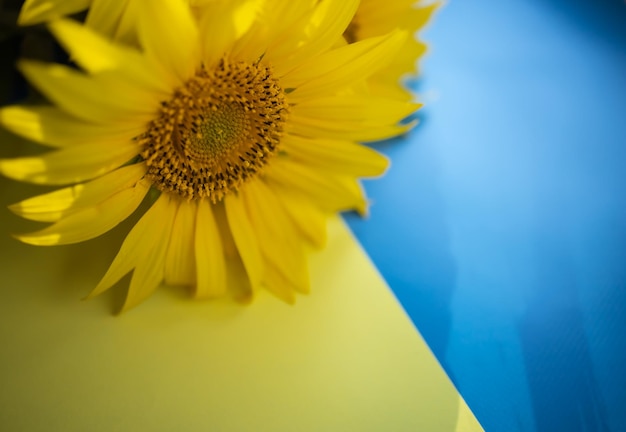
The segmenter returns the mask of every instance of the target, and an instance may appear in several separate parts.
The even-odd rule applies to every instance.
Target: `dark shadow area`
[[[608,43],[622,50],[626,45],[626,3],[622,0],[535,0],[544,7],[552,7],[554,13],[570,21],[574,25],[583,29],[589,36],[602,38]]]

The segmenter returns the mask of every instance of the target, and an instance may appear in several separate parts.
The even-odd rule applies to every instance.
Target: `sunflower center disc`
[[[182,142],[183,151],[191,161],[201,164],[208,162],[211,157],[227,157],[229,151],[236,147],[242,132],[249,130],[249,123],[244,109],[237,103],[225,103],[220,106],[216,106],[214,110],[206,110],[202,115],[196,116],[190,130],[185,131],[188,139]]]
[[[141,155],[147,163],[147,175],[155,187],[163,192],[174,193],[187,199],[209,198],[214,203],[219,201],[228,193],[236,189],[258,172],[277,151],[287,114],[287,106],[282,89],[268,67],[244,62],[232,63],[223,60],[211,71],[202,69],[182,87],[175,92],[171,100],[163,102],[157,118],[150,123],[146,132],[136,138],[143,148]]]

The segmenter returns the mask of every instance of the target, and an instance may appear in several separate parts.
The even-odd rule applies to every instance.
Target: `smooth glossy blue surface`
[[[418,88],[428,106],[421,111],[422,124],[406,138],[377,146],[392,158],[393,166],[385,178],[365,184],[373,203],[368,221],[347,214],[348,222],[487,431],[626,431],[626,4],[620,0],[504,0],[496,2],[453,0],[443,9],[425,36],[433,49],[423,65],[424,78]]]

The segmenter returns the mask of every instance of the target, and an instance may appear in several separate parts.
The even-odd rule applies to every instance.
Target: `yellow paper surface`
[[[115,250],[106,239],[96,239],[91,246],[77,245],[53,248],[38,248],[20,244],[3,234],[1,240],[0,341],[1,347],[0,430],[61,431],[475,431],[481,428],[385,284],[341,220],[337,218],[330,223],[328,249],[311,257],[312,295],[299,297],[296,306],[288,306],[264,292],[252,306],[193,301],[172,289],[161,289],[142,305],[120,316],[112,316],[113,303],[118,304],[124,288],[89,301],[81,301],[98,280]],[[19,223],[7,213],[1,213],[2,231]]]

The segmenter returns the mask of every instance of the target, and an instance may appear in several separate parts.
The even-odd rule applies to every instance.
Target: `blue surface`
[[[425,36],[433,48],[423,66],[424,78],[418,88],[429,105],[421,112],[422,124],[406,138],[377,146],[391,157],[394,165],[385,178],[365,184],[374,204],[368,221],[347,214],[348,222],[487,431],[626,431],[626,5],[623,1],[507,0],[496,2],[453,0],[442,10]]]

